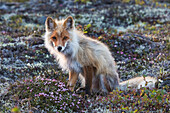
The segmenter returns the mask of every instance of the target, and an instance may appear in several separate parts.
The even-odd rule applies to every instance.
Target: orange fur
[[[70,39],[69,36],[69,35],[68,31],[64,30],[62,32],[60,31],[60,35],[58,35],[59,33],[56,31],[53,32],[50,39],[55,43],[55,46],[61,45],[64,46],[66,42],[66,41]],[[53,39],[53,37],[56,37],[56,39]],[[66,38],[67,39],[64,38],[65,36]]]

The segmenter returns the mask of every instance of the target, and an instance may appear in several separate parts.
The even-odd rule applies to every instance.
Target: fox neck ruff
[[[57,51],[54,47],[54,46],[50,40],[49,38],[51,34],[51,32],[46,32],[45,35],[45,46],[52,55],[54,55],[54,56],[64,71],[65,70],[73,70],[79,73],[83,72],[82,71],[82,67],[81,64],[77,61],[76,57],[75,57],[78,51],[79,45],[78,41],[78,37],[76,33],[78,31],[75,29],[71,30],[70,29],[69,34],[71,39],[69,41],[68,39],[67,45],[63,51],[61,52]]]

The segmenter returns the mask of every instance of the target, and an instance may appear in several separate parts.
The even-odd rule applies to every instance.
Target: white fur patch
[[[64,51],[67,46],[68,42],[67,40],[64,46],[62,46],[62,50],[60,51]]]
[[[58,51],[58,48],[57,50],[58,46],[55,46],[54,49]]]
[[[59,45],[54,47],[54,49],[58,51],[58,48],[59,46],[62,47],[61,52],[64,51],[67,46],[68,42],[67,40],[64,46]],[[53,46],[55,44],[53,41]]]
[[[85,79],[83,75],[81,74],[79,74],[79,78],[81,82],[81,87],[85,87]]]
[[[55,43],[53,41],[52,43],[55,48]]]

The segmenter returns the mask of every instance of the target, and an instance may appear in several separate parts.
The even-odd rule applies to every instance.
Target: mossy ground
[[[121,2],[115,0],[101,1],[103,0],[83,2],[67,1],[58,1],[44,2],[43,0],[27,1],[22,0],[17,2],[11,2],[11,0],[7,2],[3,1],[0,7],[0,63],[0,112],[18,112],[16,111],[23,112],[74,112],[168,112],[170,107],[169,92],[169,74],[170,70],[169,57],[169,36],[170,23],[169,25],[170,6],[168,2],[154,2],[150,0],[149,2],[145,3],[133,0],[124,0]],[[66,17],[70,15],[74,17],[76,23],[77,29],[81,30],[88,36],[101,41],[107,45],[108,45],[118,65],[118,71],[121,81],[129,79],[138,76],[152,76],[163,80],[163,82],[158,84],[158,88],[152,89],[142,88],[138,90],[130,89],[130,88],[125,91],[116,90],[112,92],[107,96],[95,95],[91,97],[85,97],[84,93],[78,94],[69,91],[65,85],[68,79],[68,73],[60,69],[55,60],[47,51],[44,46],[43,36],[45,31],[44,28],[44,23],[47,16],[56,17],[60,19]]]

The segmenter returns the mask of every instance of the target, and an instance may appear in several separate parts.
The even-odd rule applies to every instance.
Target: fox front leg
[[[74,91],[74,88],[76,84],[78,78],[78,74],[74,71],[70,70],[69,73],[69,80],[67,84],[67,85],[71,91]]]
[[[90,95],[91,94],[92,86],[92,79],[94,75],[94,70],[92,66],[86,66],[83,68],[83,72],[85,79],[85,93]]]

